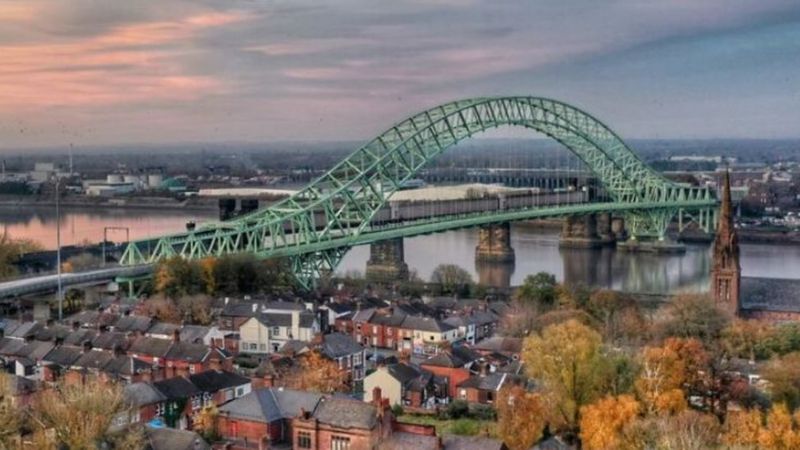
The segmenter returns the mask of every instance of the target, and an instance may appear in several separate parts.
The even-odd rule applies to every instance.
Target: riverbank
[[[155,210],[181,210],[197,212],[217,212],[219,207],[217,200],[212,198],[190,198],[180,201],[170,197],[121,197],[113,198],[73,197],[66,197],[60,202],[60,206],[66,209],[74,208],[87,209],[116,209]],[[55,201],[51,198],[32,196],[0,196],[0,207],[30,207],[34,208],[39,207],[46,208],[55,207]]]

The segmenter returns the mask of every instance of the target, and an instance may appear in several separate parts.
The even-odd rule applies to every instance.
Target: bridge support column
[[[611,213],[598,213],[596,219],[597,229],[597,233],[603,245],[613,245],[616,241],[616,235],[612,229],[612,225],[613,219]]]
[[[408,267],[404,260],[404,247],[402,238],[388,240],[372,243],[370,246],[370,257],[367,263],[365,276],[368,280],[381,282],[402,281],[407,280],[409,275]]]
[[[494,262],[511,263],[515,261],[515,253],[510,240],[510,225],[507,221],[506,223],[488,225],[479,228],[479,242],[476,248],[476,263],[485,262]]]
[[[565,218],[563,223],[559,246],[563,248],[597,248],[603,246],[605,243],[598,234],[597,219],[596,215],[592,214],[588,214],[583,216],[569,216]]]
[[[628,239],[628,234],[626,228],[625,219],[622,217],[613,217],[611,224],[611,231],[614,236],[615,240],[620,241],[624,241]]]
[[[677,211],[661,210],[648,213],[646,212],[626,215],[626,221],[630,234],[630,238],[624,242],[618,244],[617,248],[624,251],[658,253],[684,253],[686,249],[685,245],[677,242],[667,234],[668,228]]]

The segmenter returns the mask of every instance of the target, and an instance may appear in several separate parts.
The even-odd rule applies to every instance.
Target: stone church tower
[[[740,313],[740,275],[739,246],[737,234],[734,227],[732,202],[731,197],[729,172],[726,170],[724,178],[723,195],[713,253],[713,264],[711,274],[711,294],[717,306],[735,315]]]

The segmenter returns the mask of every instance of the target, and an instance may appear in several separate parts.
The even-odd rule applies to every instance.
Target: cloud
[[[790,38],[770,30],[800,28],[800,7],[795,0],[611,1],[574,0],[569,2],[491,1],[401,1],[378,4],[364,0],[270,2],[238,0],[164,0],[157,2],[109,2],[102,0],[10,0],[0,5],[0,121],[24,122],[39,134],[22,136],[0,125],[0,146],[35,145],[59,142],[63,128],[96,130],[82,135],[87,143],[178,140],[365,139],[408,114],[452,98],[503,93],[530,93],[561,97],[613,121],[612,125],[639,136],[667,130],[677,136],[710,133],[686,105],[700,101],[697,111],[730,109],[742,116],[776,96],[777,87],[796,81],[800,63],[783,60],[794,48]],[[798,134],[788,121],[800,122],[797,111],[780,103],[782,109],[753,118],[748,133]],[[642,121],[650,107],[667,122],[649,125]],[[731,99],[731,91],[748,91],[748,99]],[[787,80],[779,83],[771,71],[785,71]],[[724,124],[717,124],[712,133],[726,134]],[[741,133],[741,127],[731,127],[727,134]],[[686,92],[711,94],[691,98]]]
[[[228,25],[246,19],[241,13],[206,13],[193,15],[177,20],[126,24],[115,27],[102,34],[60,42],[0,45],[3,63],[0,67],[0,104],[27,110],[56,106],[87,107],[105,104],[121,104],[140,101],[167,100],[188,100],[208,92],[218,92],[225,86],[223,81],[210,76],[185,73],[176,59],[184,51],[179,44],[207,29]]]

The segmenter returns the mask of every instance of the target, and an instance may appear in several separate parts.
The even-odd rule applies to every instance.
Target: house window
[[[377,326],[373,326],[372,328],[372,332],[375,334],[379,333],[378,332],[378,328]]]
[[[236,389],[236,396],[239,397],[243,396],[245,392],[244,393],[245,389],[244,387],[240,387]]]
[[[348,437],[338,436],[333,436],[331,439],[331,450],[350,450],[350,440]]]
[[[192,406],[192,410],[195,411],[199,410],[202,406],[201,396],[193,396],[191,400]]]
[[[466,389],[460,389],[459,394],[460,399],[465,400],[467,399],[467,394]]]
[[[301,432],[298,432],[297,445],[298,448],[311,448],[311,434],[308,432],[299,431]]]
[[[266,344],[262,344],[264,343],[260,344],[260,350],[263,352],[267,351],[266,350]]]
[[[155,415],[158,417],[163,417],[165,413],[165,404],[163,403],[157,403],[155,411]]]
[[[272,330],[272,334],[275,336],[279,336],[280,334],[280,328],[278,327],[273,327]]]
[[[195,374],[196,372],[196,368],[194,364],[190,364],[189,367],[189,373],[191,374]]]
[[[250,343],[249,346],[251,351],[256,351],[257,349],[258,348],[256,343]]]

